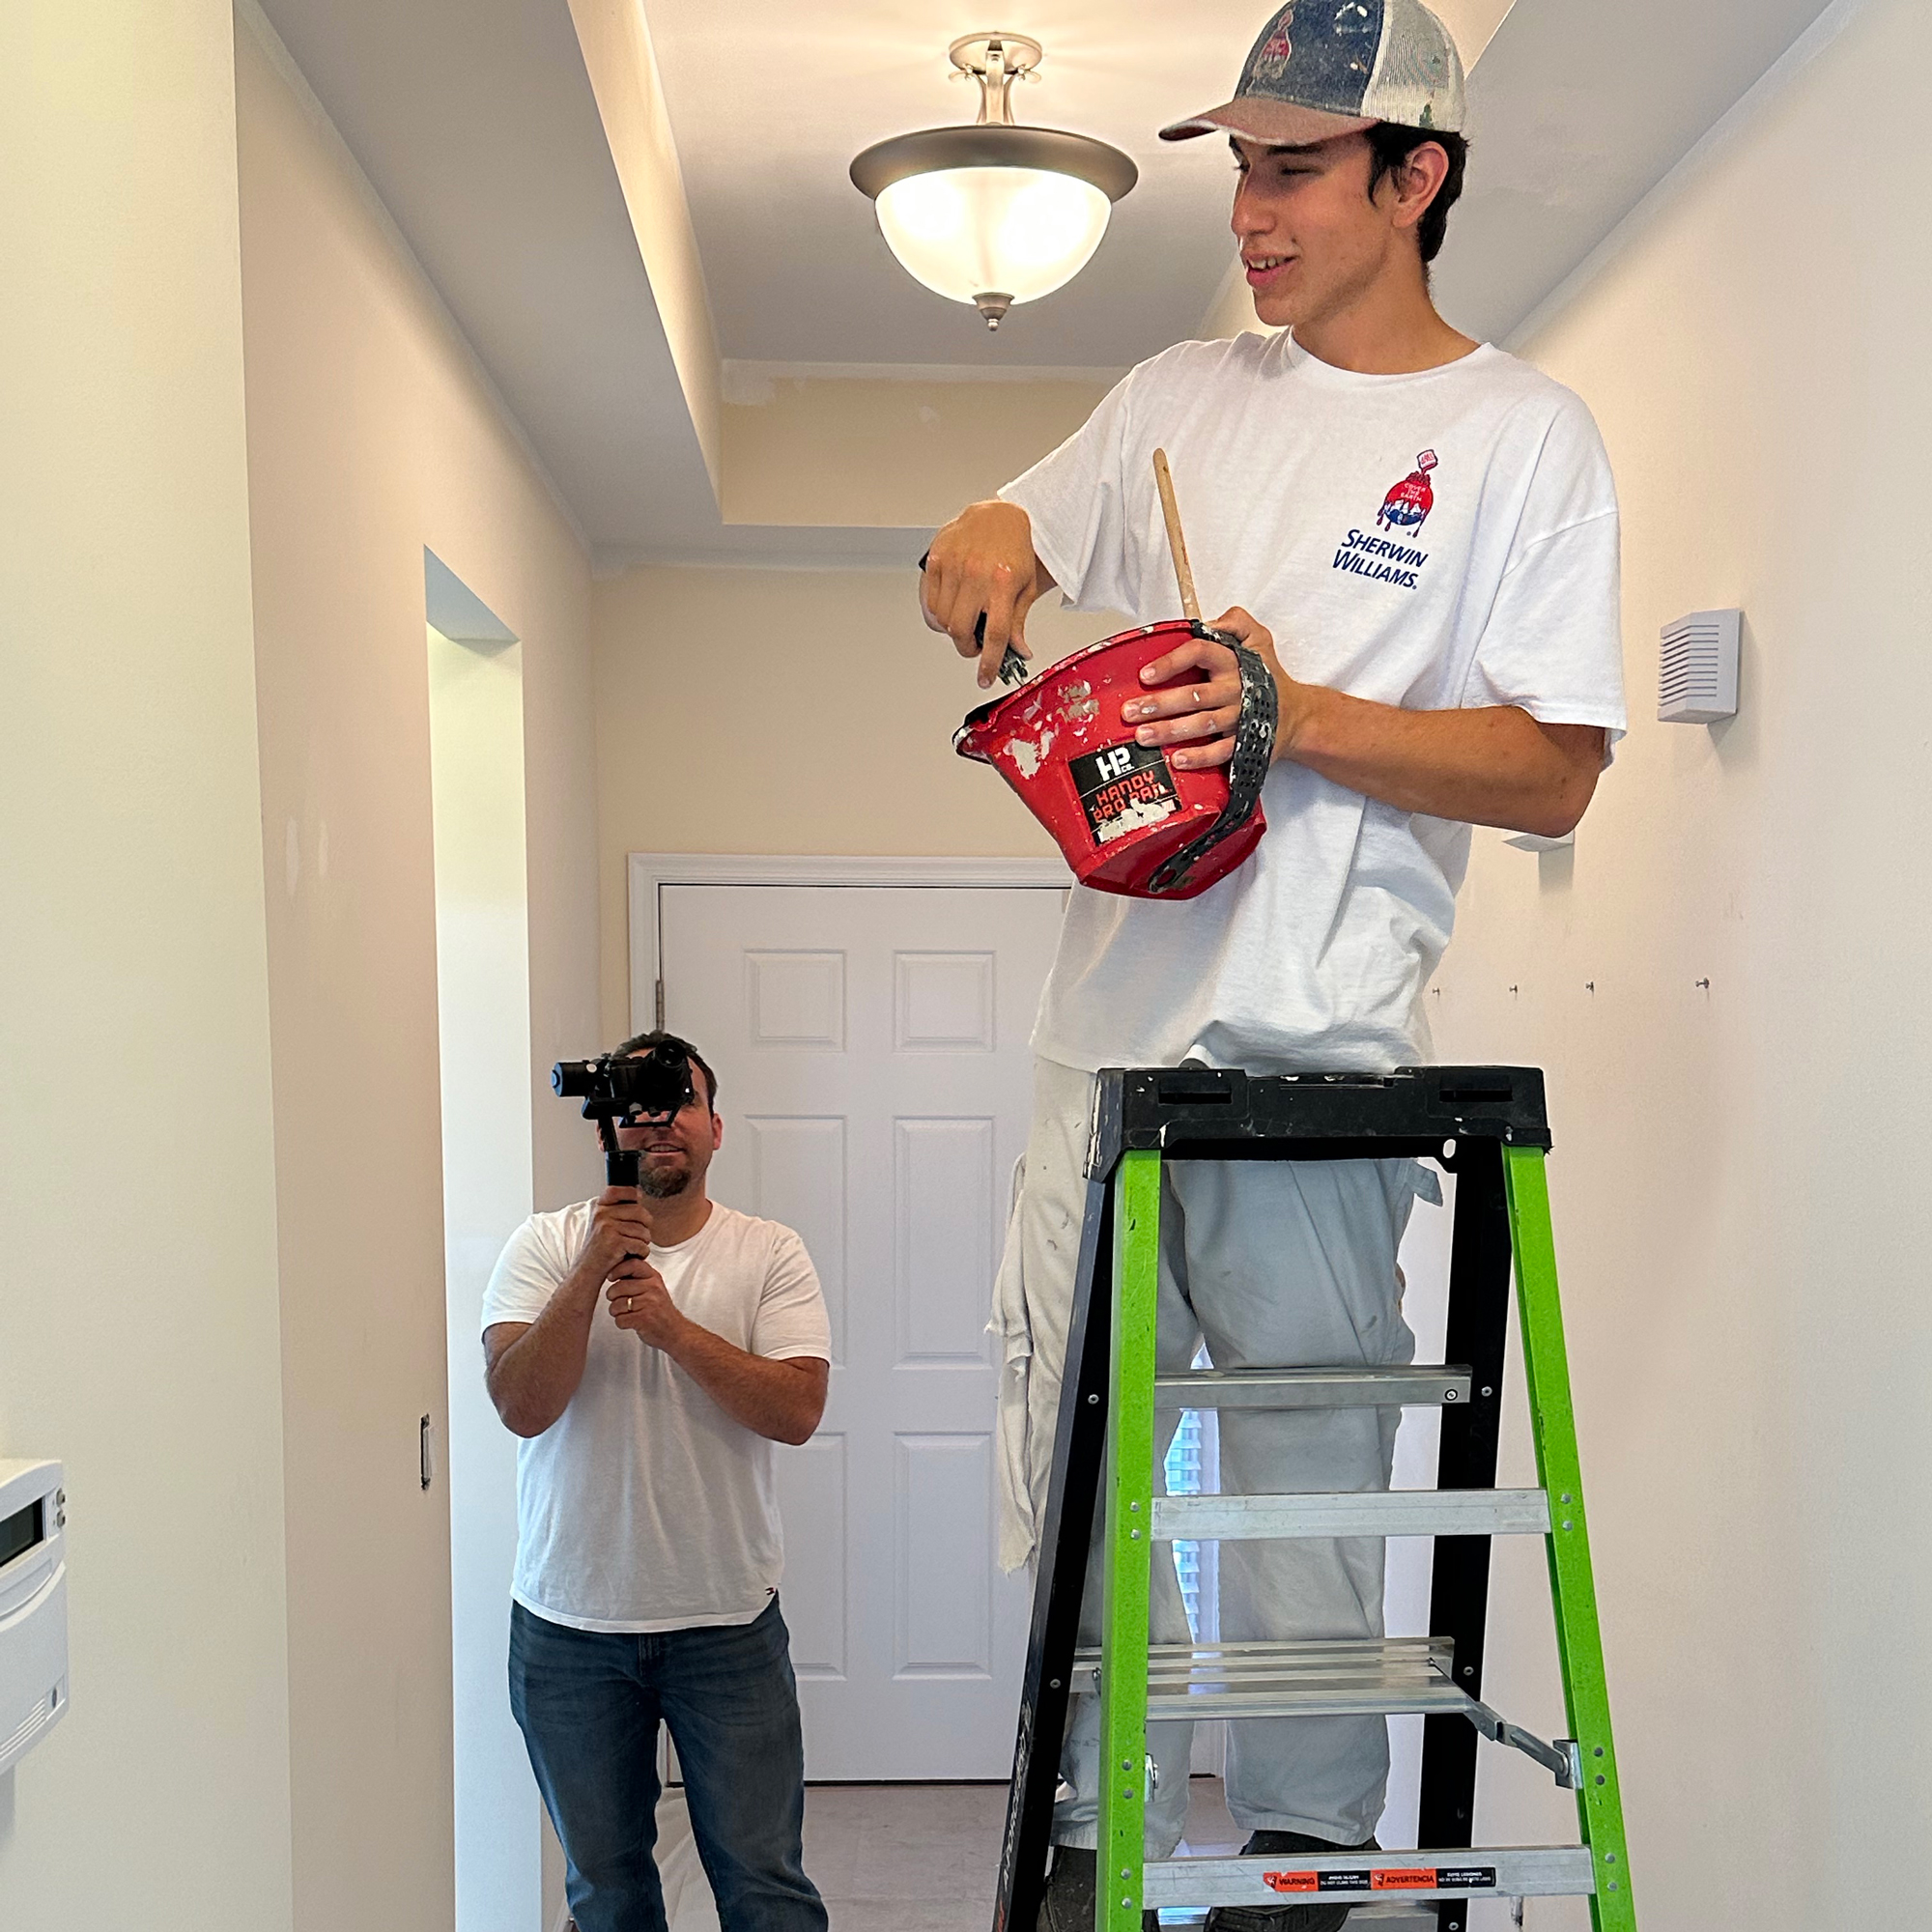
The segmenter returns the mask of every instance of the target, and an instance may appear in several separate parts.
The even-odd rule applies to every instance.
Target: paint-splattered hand
[[[1135,727],[1136,742],[1144,745],[1183,748],[1170,751],[1170,761],[1177,769],[1205,769],[1228,763],[1234,754],[1241,708],[1241,683],[1238,661],[1232,647],[1213,639],[1194,639],[1149,664],[1141,673],[1143,683],[1153,687],[1196,673],[1189,681],[1122,704],[1122,721]],[[1275,678],[1286,724],[1293,695],[1301,689],[1282,669],[1270,632],[1243,609],[1234,607],[1212,621],[1211,628],[1227,633],[1263,659]],[[1277,747],[1286,741],[1278,730]]]

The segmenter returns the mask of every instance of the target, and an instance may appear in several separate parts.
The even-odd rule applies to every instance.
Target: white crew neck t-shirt
[[[590,1330],[583,1380],[551,1429],[519,1444],[519,1542],[512,1596],[533,1614],[582,1631],[636,1633],[749,1624],[772,1602],[782,1570],[782,1540],[775,1487],[774,1443],[729,1417],[687,1373],[615,1321],[602,1299]],[[680,1244],[652,1247],[649,1257],[681,1313],[742,1350],[766,1358],[831,1357],[829,1325],[820,1285],[801,1240],[790,1229],[715,1204],[703,1229]],[[572,1268],[588,1236],[593,1204],[532,1215],[508,1241],[485,1292],[481,1325],[534,1321]]]
[[[999,494],[1030,512],[1035,549],[1075,609],[1126,611],[1142,624],[1179,615],[1179,596],[1151,466],[1155,447],[1168,451],[1204,615],[1239,605],[1269,629],[1289,676],[1410,710],[1517,705],[1540,721],[1623,729],[1616,498],[1607,461],[1590,413],[1572,392],[1493,346],[1416,375],[1364,376],[1321,363],[1285,334],[1180,344],[1132,370],[1071,439]],[[1244,865],[1189,902],[1139,901],[1075,887],[1033,1038],[1038,1055],[1071,1067],[1177,1064],[1188,1056],[1264,1072],[1324,1067],[1382,1070],[1431,1057],[1420,996],[1448,941],[1471,838],[1467,825],[1400,811],[1281,759],[1264,785],[1267,833]]]

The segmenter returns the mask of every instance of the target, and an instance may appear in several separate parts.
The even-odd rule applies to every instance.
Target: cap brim
[[[1350,117],[1263,97],[1246,97],[1160,128],[1160,139],[1177,141],[1215,132],[1236,135],[1270,145],[1302,147],[1364,130],[1376,125],[1374,118]]]

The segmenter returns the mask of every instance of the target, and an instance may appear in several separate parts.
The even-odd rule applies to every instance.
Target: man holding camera
[[[618,1056],[683,1056],[688,1095],[674,1115],[618,1126],[620,1144],[640,1155],[639,1185],[528,1219],[506,1245],[484,1296],[487,1388],[503,1421],[519,1437],[519,1534],[510,1649],[511,1703],[568,1861],[568,1899],[580,1932],[666,1932],[664,1898],[654,1858],[658,1722],[668,1725],[683,1774],[696,1842],[726,1932],[823,1932],[827,1914],[802,1864],[803,1752],[796,1690],[778,1594],[782,1553],[771,1442],[804,1443],[821,1419],[829,1380],[830,1328],[815,1270],[794,1232],[711,1202],[704,1180],[723,1135],[714,1072],[690,1043],[654,1032],[624,1042]]]

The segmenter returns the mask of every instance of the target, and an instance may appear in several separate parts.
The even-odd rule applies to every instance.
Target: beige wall
[[[10,1928],[85,1926],[161,1932],[277,1932],[291,1923],[279,1334],[237,236],[231,20],[227,0],[29,0],[9,9],[0,77],[0,1455],[65,1458],[71,1506],[71,1711],[0,1786],[0,1918]]]
[[[771,378],[752,384],[739,377],[724,412],[724,515],[730,524],[888,528],[942,525],[966,502],[988,497],[1021,469],[1069,436],[1083,423],[1109,387],[1104,374],[1090,378],[1011,382],[850,378]]]
[[[1048,838],[991,773],[950,755],[951,734],[982,695],[948,642],[926,630],[917,614],[915,555],[903,570],[780,570],[641,566],[594,585],[603,1028],[611,1039],[629,1027],[625,856],[630,851],[988,856],[1052,853]],[[1108,387],[1106,373],[1011,382],[760,375],[753,365],[732,365],[732,399],[724,407],[724,509],[730,522],[886,528],[939,525],[967,501],[985,497],[1077,429]],[[1054,595],[1029,621],[1040,663],[1102,637],[1126,620],[1065,612]]]
[[[1932,1583],[1923,1106],[1932,1061],[1924,1021],[1932,791],[1924,781],[1932,665],[1923,475],[1932,416],[1925,317],[1932,312],[1932,243],[1916,181],[1918,77],[1932,68],[1932,14],[1915,0],[1833,11],[1844,36],[1765,90],[1632,221],[1598,273],[1531,338],[1528,353],[1590,402],[1606,436],[1625,508],[1627,658],[1635,725],[1569,855],[1534,858],[1483,834],[1436,1002],[1441,1055],[1547,1065],[1557,1124],[1552,1184],[1642,1924],[1654,1932],[1891,1925],[1915,1915],[1897,1878],[1923,1862],[1932,1678],[1915,1640]],[[1688,610],[1740,603],[1747,624],[1741,716],[1713,728],[1655,724],[1657,627]],[[1564,1813],[1519,1779],[1483,1821],[1507,1843]],[[1551,1719],[1547,1693],[1494,1646],[1493,1701]]]
[[[618,1038],[628,1016],[625,856],[630,851],[780,854],[1051,855],[1049,838],[990,770],[951,755],[952,732],[983,695],[946,639],[926,631],[915,609],[917,572],[813,572],[641,568],[595,586],[604,1036]],[[1105,635],[1125,620],[1038,608],[1029,622],[1029,639],[1040,663]]]
[[[242,33],[237,62],[248,427],[281,1249],[297,1926],[315,1929],[447,1926],[452,1913],[448,1521],[445,1486],[417,1487],[416,1418],[429,1411],[446,1440],[436,950],[422,550],[429,546],[520,638],[524,680],[533,1073],[593,1027],[594,913],[586,558],[458,339],[333,136],[251,31]],[[539,1200],[565,1199],[594,1176],[578,1124],[544,1089],[532,1124]]]

